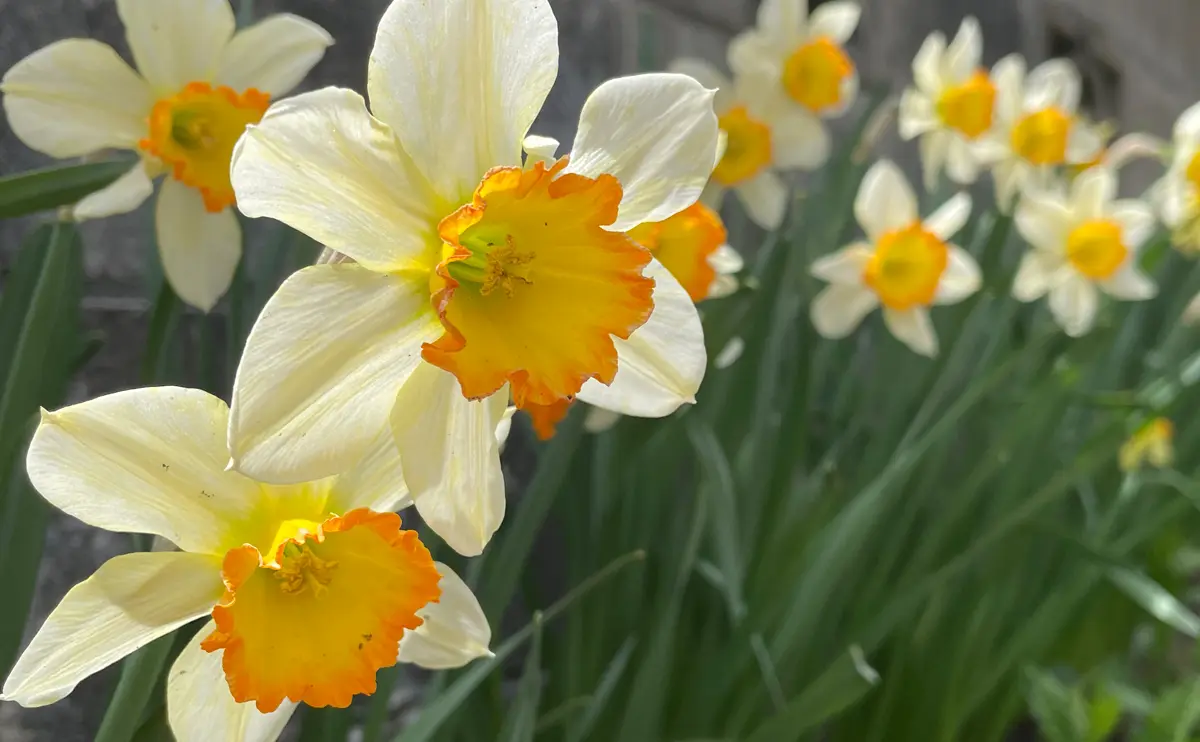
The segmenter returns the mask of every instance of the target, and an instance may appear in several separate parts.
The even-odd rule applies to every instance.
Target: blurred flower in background
[[[334,41],[320,26],[290,14],[275,15],[235,33],[235,16],[227,0],[117,0],[117,7],[138,70],[131,69],[111,47],[97,41],[71,38],[49,45],[14,65],[0,82],[4,108],[14,133],[31,148],[57,158],[83,157],[109,148],[136,151],[139,159],[122,178],[79,202],[73,209],[76,220],[93,219],[132,211],[153,194],[153,179],[166,174],[156,205],[156,237],[165,275],[180,298],[203,311],[210,310],[227,289],[242,255],[241,235],[229,173],[231,154],[246,125],[261,119],[270,100],[288,92],[299,83]]]
[[[1170,163],[1167,171],[1156,188],[1155,193],[1162,219],[1165,225],[1172,230],[1172,240],[1176,247],[1189,254],[1200,254],[1200,104],[1196,104],[1185,111],[1179,118],[1174,127]]]
[[[1146,466],[1157,468],[1170,468],[1174,461],[1174,442],[1175,429],[1173,423],[1167,418],[1159,417],[1146,422],[1125,443],[1119,451],[1119,461],[1121,469],[1126,472],[1131,472]]]

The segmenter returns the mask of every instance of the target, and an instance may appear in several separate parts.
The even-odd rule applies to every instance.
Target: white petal
[[[947,241],[960,232],[967,222],[970,216],[972,205],[971,196],[965,192],[959,192],[947,201],[932,214],[924,220],[924,227],[943,241]]]
[[[439,601],[431,603],[416,613],[424,621],[416,630],[406,630],[400,643],[399,661],[414,664],[430,670],[437,670],[461,667],[474,659],[494,656],[490,650],[491,628],[473,592],[451,568],[439,562],[436,566],[441,576],[439,583],[441,594]]]
[[[1200,294],[1196,294],[1189,302],[1185,308],[1181,317],[1180,321],[1187,326],[1194,327],[1200,326]]]
[[[941,31],[934,31],[925,39],[914,58],[912,67],[915,82],[919,90],[929,94],[940,94],[943,84],[941,72],[947,44],[945,36]]]
[[[249,128],[234,150],[231,169],[239,210],[250,217],[272,217],[377,271],[395,271],[421,267],[418,261],[430,243],[438,244],[435,227],[440,216],[431,209],[434,198],[430,188],[396,144],[391,129],[368,114],[363,98],[351,90],[327,88],[284,100],[272,106],[260,124]]]
[[[981,274],[979,266],[971,255],[957,245],[949,245],[949,252],[947,266],[941,277],[934,301],[938,304],[953,304],[961,301],[978,291],[981,285]]]
[[[157,202],[155,222],[158,247],[165,274],[175,293],[186,303],[208,313],[230,286],[242,253],[241,229],[234,211],[230,207],[216,213],[208,212],[200,192],[172,179],[166,179],[161,187]]]
[[[1200,103],[1196,103],[1183,112],[1174,126],[1173,135],[1177,146],[1186,143],[1194,143],[1200,140]]]
[[[778,175],[770,171],[764,171],[757,176],[737,186],[735,190],[739,201],[752,221],[764,229],[772,231],[780,227],[786,214],[789,197],[789,188]]]
[[[716,112],[723,112],[734,105],[735,101],[734,84],[725,74],[719,71],[716,67],[704,60],[692,58],[683,58],[673,61],[668,67],[669,72],[687,75],[695,79],[705,88],[717,91],[713,103]]]
[[[1030,72],[1025,82],[1025,97],[1024,106],[1026,111],[1035,111],[1054,106],[1072,114],[1078,107],[1081,91],[1081,80],[1078,70],[1073,63],[1065,59],[1052,59],[1041,63]]]
[[[330,500],[327,508],[330,512],[342,514],[357,508],[369,508],[377,512],[393,512],[407,507],[413,503],[403,473],[402,462],[395,439],[389,428],[381,430],[378,437],[361,461],[348,471],[338,476],[330,492]]]
[[[861,8],[859,4],[850,0],[833,0],[822,4],[814,9],[809,17],[809,24],[808,29],[810,36],[818,37],[822,36],[828,38],[838,45],[842,45],[849,41],[857,28],[861,15]]]
[[[923,307],[900,311],[885,308],[883,313],[886,326],[893,335],[912,350],[920,355],[932,358],[938,354],[938,340],[927,310]]]
[[[949,132],[942,130],[932,131],[921,138],[919,142],[923,174],[923,183],[927,192],[932,193],[938,187],[942,171],[944,171],[953,135]]]
[[[662,221],[697,201],[715,166],[718,137],[717,118],[713,110],[713,93],[687,75],[660,73],[633,76],[606,81],[585,102],[567,171],[595,178],[606,173],[615,176],[624,190],[618,220],[606,229],[624,232],[641,223]]]
[[[868,243],[860,242],[817,259],[810,268],[810,274],[819,279],[834,284],[857,286],[863,286],[863,274],[873,252],[872,246]]]
[[[213,81],[218,71],[223,51],[234,33],[236,25],[234,14],[228,0],[117,0],[117,11],[126,31],[126,37],[138,69],[160,96],[172,95],[180,90],[190,81]]]
[[[422,518],[447,544],[466,557],[480,554],[500,525],[505,511],[505,491],[496,431],[504,415],[508,401],[507,386],[481,402],[465,399],[455,375],[423,362],[411,375],[397,396],[391,415],[391,426],[412,497]]]
[[[956,184],[965,186],[974,184],[977,180],[982,169],[976,147],[963,137],[952,134],[947,137],[948,145],[946,159],[946,173],[950,180]]]
[[[199,742],[203,740],[226,742],[275,742],[299,705],[284,698],[278,709],[268,714],[259,713],[253,702],[237,703],[231,695],[222,665],[223,652],[205,652],[199,645],[216,627],[210,620],[192,639],[174,662],[167,679],[167,712],[171,730],[178,742]]]
[[[889,160],[879,160],[866,174],[860,186],[854,206],[856,219],[872,243],[888,232],[910,226],[919,219],[916,198],[906,178],[896,165]]]
[[[139,160],[130,170],[108,186],[87,196],[78,203],[72,211],[74,218],[78,221],[102,218],[135,210],[153,193],[153,182],[147,172],[145,161]]]
[[[773,87],[781,72],[780,63],[780,41],[771,37],[756,29],[751,29],[736,35],[730,42],[727,49],[727,61],[735,77],[735,86],[744,91],[747,85],[758,87],[765,83]],[[785,41],[783,45],[784,49],[793,42]]]
[[[1035,249],[1027,252],[1023,255],[1013,282],[1012,291],[1014,298],[1023,302],[1029,302],[1037,300],[1046,294],[1054,282],[1053,279],[1060,266],[1060,262],[1044,251]]]
[[[587,432],[597,434],[610,429],[617,424],[622,416],[620,413],[597,407],[589,407],[584,422],[584,427]]]
[[[1071,207],[1076,219],[1089,220],[1102,218],[1117,193],[1117,179],[1114,172],[1105,167],[1098,166],[1090,168],[1077,176],[1071,186]]]
[[[1072,126],[1068,138],[1066,153],[1066,162],[1075,164],[1088,163],[1095,159],[1103,150],[1105,143],[1104,136],[1097,127],[1081,120],[1077,120]]]
[[[540,110],[554,82],[558,65],[558,28],[548,0],[524,0],[520,2],[479,2],[475,0],[401,0],[391,3],[381,20],[369,63],[368,90],[373,112],[395,130],[401,145],[441,196],[453,203],[467,202],[486,171],[495,166],[519,166],[523,139]]]
[[[948,48],[944,63],[944,72],[952,81],[959,82],[967,79],[976,71],[979,66],[982,55],[983,42],[981,29],[978,20],[969,16],[964,18],[954,39]]]
[[[1030,173],[1028,166],[1022,161],[1018,159],[1010,159],[998,163],[992,167],[998,206],[1003,214],[1011,211]]]
[[[508,438],[511,432],[512,420],[517,410],[515,406],[510,405],[505,410],[495,429],[495,435],[497,443],[501,452],[503,452]]]
[[[788,107],[772,120],[772,154],[774,167],[785,170],[795,169],[812,170],[819,168],[828,160],[831,150],[831,137],[821,120],[799,107]]]
[[[9,126],[17,137],[28,146],[52,157],[65,158],[85,155],[109,147],[136,149],[138,141],[147,135],[147,118],[155,100],[149,85],[128,66],[111,47],[93,40],[69,39],[54,43],[21,60],[6,72],[0,84]]]
[[[377,274],[353,264],[311,266],[291,275],[269,301],[250,332],[234,383],[229,440],[234,466],[259,480],[280,483],[309,482],[347,470],[360,460],[386,425],[398,390],[420,362],[421,345],[439,337],[444,330],[430,307],[428,288],[424,281],[398,275]]]
[[[757,28],[763,32],[773,34],[778,38],[785,39],[790,39],[800,32],[808,16],[808,0],[761,0],[757,15]]]
[[[1023,56],[1013,53],[998,61],[992,70],[992,79],[997,89],[997,95],[995,103],[995,115],[1001,122],[1012,123],[1020,116],[1024,102],[1024,90],[1026,70],[1026,64]]]
[[[853,105],[857,98],[861,83],[858,68],[854,67],[849,75],[843,78],[839,90],[839,98],[838,103],[822,112],[822,118],[833,118],[845,114]],[[891,112],[887,106],[883,106],[882,110],[876,111],[875,115],[868,121],[868,126],[876,122],[889,123]]]
[[[708,257],[707,261],[710,267],[720,275],[736,274],[744,269],[744,260],[738,251],[728,245],[722,245]]]
[[[727,297],[737,292],[741,285],[735,276],[718,274],[713,280],[708,287],[706,299],[715,299]]]
[[[32,708],[50,704],[68,695],[80,681],[114,663],[157,638],[210,611],[223,594],[219,557],[179,552],[141,552],[118,556],[106,562],[88,579],[72,588],[56,607],[15,664],[4,683],[2,698]]]
[[[225,49],[216,79],[218,83],[240,91],[253,87],[276,98],[294,89],[321,59],[326,49],[334,43],[333,37],[319,25],[296,15],[284,13],[270,16],[255,24],[236,33]]]
[[[1094,285],[1084,278],[1072,275],[1069,279],[1057,282],[1049,291],[1049,306],[1054,317],[1067,334],[1073,337],[1079,337],[1085,334],[1092,328],[1098,309],[1098,292]]]
[[[106,530],[157,534],[186,550],[219,554],[234,546],[226,543],[229,524],[244,520],[255,505],[258,485],[235,473],[223,471],[228,454],[223,441],[228,412],[224,402],[203,391],[170,387],[155,387],[119,392],[44,414],[28,451],[27,468],[32,484],[51,504],[86,523]]]
[[[745,341],[739,336],[733,336],[727,343],[714,360],[714,368],[721,370],[725,369],[733,365],[742,355],[745,349]]]
[[[1157,287],[1151,279],[1139,270],[1134,261],[1129,260],[1111,277],[1099,285],[1109,295],[1120,300],[1133,301],[1149,300],[1157,295]]]
[[[1121,225],[1122,231],[1122,241],[1130,249],[1136,251],[1146,243],[1154,233],[1157,226],[1153,209],[1146,203],[1136,200],[1121,200],[1111,203],[1107,215]]]
[[[525,166],[529,167],[538,162],[551,163],[557,158],[557,152],[561,143],[555,138],[537,135],[528,135],[523,141],[522,149],[526,154]]]
[[[1170,152],[1169,145],[1158,137],[1140,132],[1134,132],[1120,137],[1109,146],[1104,156],[1105,165],[1115,170],[1119,170],[1137,159],[1145,158],[1162,161]]]
[[[825,338],[836,339],[848,336],[860,325],[865,316],[878,306],[879,302],[876,295],[866,287],[833,284],[821,291],[814,300],[811,306],[810,313],[813,324],[818,333]]]
[[[1194,188],[1186,178],[1182,170],[1173,166],[1159,183],[1154,193],[1165,225],[1172,228],[1178,228],[1190,215],[1194,202],[1193,198]]]
[[[901,138],[907,141],[919,136],[930,132],[939,127],[940,121],[935,111],[933,102],[929,96],[915,88],[907,88],[903,93],[899,104],[897,124]]]
[[[1054,194],[1031,193],[1021,200],[1015,214],[1015,224],[1019,233],[1029,244],[1038,249],[1061,255],[1065,251],[1067,238],[1074,221],[1074,216],[1067,204]]]
[[[608,387],[593,379],[586,382],[578,396],[583,402],[631,416],[656,418],[669,415],[683,404],[693,403],[706,371],[707,358],[699,315],[687,292],[660,262],[654,258],[643,273],[656,281],[653,293],[654,308],[649,320],[631,334],[628,340],[613,338],[618,356],[618,371],[612,384]]]

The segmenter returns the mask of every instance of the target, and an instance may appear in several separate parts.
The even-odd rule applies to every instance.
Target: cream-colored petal
[[[1200,102],[1191,106],[1180,115],[1173,129],[1173,137],[1177,146],[1184,144],[1193,144],[1200,141]]]
[[[207,211],[201,193],[171,178],[163,182],[157,201],[155,223],[158,248],[165,275],[175,292],[184,302],[205,312],[209,312],[228,289],[242,254],[242,238],[240,225],[232,207],[215,213]]]
[[[694,58],[683,58],[673,61],[668,67],[669,72],[687,75],[695,79],[705,88],[716,91],[713,103],[715,109],[719,114],[730,108],[736,103],[736,99],[733,81],[709,62]]]
[[[784,42],[792,40],[803,31],[808,17],[808,0],[762,0],[758,8],[756,25],[758,30],[765,34],[770,34],[773,39]]]
[[[758,87],[765,82],[772,84],[778,80],[778,76],[781,72],[780,41],[772,38],[757,29],[750,29],[735,36],[727,47],[727,61],[735,77],[735,87],[744,90],[748,82],[752,87]],[[792,42],[782,42],[784,48]]]
[[[726,344],[718,354],[714,360],[713,364],[715,369],[719,370],[723,370],[733,365],[736,361],[740,359],[745,349],[745,342],[743,338],[739,336],[733,336]]]
[[[720,275],[727,275],[739,273],[744,267],[744,259],[737,250],[728,245],[722,245],[708,257],[707,262],[711,268]]]
[[[1025,95],[1024,106],[1026,111],[1035,111],[1050,107],[1056,107],[1072,114],[1078,107],[1081,91],[1081,79],[1078,70],[1073,63],[1065,59],[1052,59],[1043,62],[1029,72],[1025,82]]]
[[[176,93],[189,82],[214,80],[218,72],[224,48],[235,33],[236,21],[229,0],[116,0],[118,14],[125,28],[127,40],[138,68],[160,97]]]
[[[948,200],[932,214],[924,220],[924,227],[943,241],[948,241],[962,230],[969,219],[972,206],[971,196],[965,192],[959,192]]]
[[[80,681],[193,619],[208,613],[223,594],[219,557],[178,552],[140,552],[118,556],[104,563],[90,578],[72,588],[46,620],[13,667],[4,683],[2,698],[29,707],[45,706],[67,696]]]
[[[849,41],[857,28],[862,13],[860,5],[852,0],[831,0],[820,5],[813,10],[808,20],[808,34],[813,37],[826,37],[841,46]]]
[[[505,410],[495,429],[495,436],[501,452],[503,452],[508,438],[511,432],[512,419],[517,411],[515,406],[509,405]]]
[[[390,512],[400,510],[413,503],[404,477],[401,458],[394,436],[389,428],[384,428],[371,446],[366,455],[350,470],[338,476],[331,490],[328,508],[330,512],[342,514],[357,508],[368,508],[378,512]]]
[[[304,18],[287,13],[270,16],[249,27],[237,32],[225,48],[216,78],[217,82],[239,91],[254,88],[276,97],[286,94],[296,87],[322,58],[326,49],[334,43],[333,37],[322,27]]]
[[[158,534],[186,550],[220,554],[230,547],[226,542],[227,525],[244,519],[254,506],[259,487],[236,473],[223,471],[228,455],[223,439],[229,413],[224,402],[203,391],[170,387],[152,387],[119,392],[43,414],[27,454],[27,470],[34,487],[53,505],[88,524],[111,531]]]
[[[589,407],[584,422],[584,428],[587,432],[595,434],[601,433],[612,428],[618,423],[622,416],[620,413],[596,407]]]
[[[821,336],[832,339],[844,338],[853,332],[867,315],[879,305],[878,297],[866,287],[834,284],[821,291],[814,300],[810,309],[810,314],[814,327]]]
[[[953,136],[950,132],[943,130],[932,131],[921,138],[919,142],[919,147],[921,155],[923,182],[926,192],[931,193],[936,190],[939,184],[942,172],[945,168],[951,141]]]
[[[234,466],[259,480],[283,484],[312,481],[346,471],[361,459],[386,425],[398,391],[421,361],[421,345],[439,337],[444,330],[430,307],[427,282],[418,278],[374,273],[354,264],[310,266],[290,276],[268,302],[249,335],[234,383],[229,439]]]
[[[1157,294],[1157,285],[1139,269],[1133,260],[1128,260],[1111,278],[1099,283],[1100,288],[1106,293],[1117,299],[1129,301],[1140,301],[1154,298]]]
[[[1154,211],[1149,204],[1138,200],[1131,200],[1112,201],[1107,210],[1107,215],[1121,225],[1123,243],[1130,249],[1136,252],[1140,248],[1152,237],[1157,227]]]
[[[873,252],[872,246],[865,242],[859,242],[835,252],[817,259],[810,268],[811,275],[828,283],[862,287],[864,272]]]
[[[919,219],[916,197],[906,178],[897,166],[889,160],[879,160],[866,174],[859,189],[854,206],[856,219],[872,243],[888,232],[910,226]]]
[[[1069,336],[1078,337],[1085,335],[1093,327],[1098,308],[1099,298],[1097,289],[1092,283],[1080,276],[1072,275],[1065,280],[1058,281],[1049,291],[1049,304],[1051,311],[1057,322]]]
[[[838,103],[822,112],[822,117],[827,119],[841,116],[850,110],[857,99],[861,83],[860,76],[856,66],[842,81],[839,90],[839,98]],[[887,121],[887,118],[880,118],[881,114],[878,110],[869,123],[880,121]],[[889,111],[887,115],[891,116]]]
[[[1018,198],[1030,175],[1030,168],[1021,160],[1014,158],[996,163],[993,168],[993,175],[998,206],[1002,213],[1010,213],[1017,202]]]
[[[1024,93],[1026,70],[1026,62],[1022,56],[1014,53],[1007,56],[998,61],[992,70],[992,79],[997,89],[995,104],[995,116],[1002,122],[1012,124],[1021,114],[1024,102]]]
[[[931,358],[938,354],[938,340],[927,310],[922,307],[901,311],[885,308],[883,312],[885,324],[894,337],[920,355]]]
[[[1104,154],[1104,165],[1118,171],[1136,159],[1151,159],[1163,161],[1169,152],[1169,145],[1161,139],[1152,135],[1140,132],[1134,132],[1120,137],[1109,146]]]
[[[726,297],[735,293],[741,285],[735,276],[718,274],[713,280],[708,287],[706,299],[716,299]]]
[[[537,116],[556,78],[558,63],[558,28],[548,0],[524,0],[520,2],[480,2],[476,0],[397,0],[390,4],[380,23],[368,70],[368,90],[373,112],[394,129],[404,149],[441,196],[454,204],[466,202],[486,172],[494,166],[520,166],[522,140]]]
[[[946,173],[949,179],[956,184],[966,186],[974,184],[977,180],[982,169],[980,158],[977,153],[977,148],[964,138],[954,134],[949,134],[947,138],[948,142],[946,158]]]
[[[899,103],[897,124],[901,138],[907,141],[922,135],[932,132],[940,126],[940,120],[937,115],[934,107],[934,103],[928,95],[915,88],[907,88],[903,93]]]
[[[1066,153],[1067,162],[1076,164],[1089,163],[1096,159],[1104,150],[1105,139],[1101,131],[1095,126],[1083,121],[1076,121],[1073,125],[1069,134]]]
[[[789,189],[785,182],[774,172],[764,171],[757,176],[735,187],[735,191],[739,201],[752,221],[764,229],[772,231],[780,227],[786,214],[789,197]]]
[[[788,107],[772,119],[772,154],[774,167],[784,170],[798,169],[805,170],[814,170],[822,166],[828,160],[832,147],[830,134],[821,120],[800,107]]]
[[[215,629],[215,623],[210,621],[192,639],[174,662],[167,679],[167,711],[170,728],[177,742],[275,742],[299,705],[285,699],[276,710],[268,714],[258,712],[253,702],[237,703],[231,695],[222,665],[223,652],[205,652],[199,645]]]
[[[101,218],[133,211],[153,194],[153,182],[147,171],[145,161],[139,160],[130,170],[108,186],[85,197],[72,209],[74,220],[81,221]]]
[[[51,44],[24,58],[7,71],[0,82],[4,109],[12,132],[29,147],[53,157],[64,158],[86,155],[105,148],[136,149],[139,140],[147,135],[147,118],[155,100],[150,86],[110,47],[95,40],[68,39]]]
[[[1173,166],[1151,191],[1165,226],[1176,228],[1182,225],[1190,216],[1193,209],[1195,189],[1185,177],[1184,168]]]
[[[976,293],[980,289],[982,282],[981,272],[977,263],[969,253],[957,245],[949,245],[949,254],[946,268],[941,277],[933,303],[942,305],[957,303]]]
[[[643,222],[659,222],[690,206],[698,199],[716,164],[718,126],[713,107],[713,93],[690,76],[659,72],[607,80],[590,95],[583,108],[567,171],[595,178],[605,173],[615,176],[624,190],[617,220],[606,229],[624,232]]]
[[[939,95],[943,85],[942,75],[943,61],[946,53],[947,43],[945,35],[940,31],[934,31],[926,37],[914,58],[912,66],[914,79],[918,89],[929,95]]]
[[[416,613],[424,621],[416,630],[406,630],[400,644],[398,661],[415,664],[431,671],[461,667],[475,659],[494,656],[490,650],[491,628],[476,597],[463,580],[448,565],[438,562],[436,566],[441,576],[439,583],[441,594],[439,601],[431,603]]]
[[[249,128],[234,150],[231,173],[239,210],[250,217],[272,217],[376,271],[420,269],[428,245],[439,244],[435,228],[442,215],[435,210],[432,190],[397,145],[391,130],[368,113],[363,98],[351,90],[328,88],[290,98],[272,106],[260,124]]]
[[[1030,302],[1039,299],[1048,293],[1061,266],[1061,261],[1045,251],[1035,249],[1028,251],[1023,255],[1013,282],[1012,289],[1013,296],[1019,301]]]
[[[1102,218],[1107,210],[1110,203],[1115,197],[1117,192],[1117,179],[1114,172],[1104,166],[1097,166],[1080,173],[1074,180],[1071,188],[1070,205],[1076,219],[1087,220]]]
[[[1034,248],[1057,254],[1065,254],[1067,236],[1073,226],[1075,217],[1067,203],[1056,195],[1040,193],[1027,195],[1020,203],[1014,215],[1015,225],[1020,235]]]
[[[614,338],[618,359],[618,370],[612,384],[607,386],[593,379],[586,382],[578,396],[583,402],[631,416],[657,418],[669,415],[682,405],[693,403],[706,371],[707,361],[703,330],[698,313],[687,292],[657,259],[653,259],[643,273],[656,281],[653,293],[654,307],[650,319],[626,340]]]
[[[962,20],[958,32],[948,48],[943,63],[942,75],[954,83],[966,80],[978,69],[982,55],[983,47],[982,32],[978,20],[971,15]]]
[[[526,155],[525,167],[529,167],[538,162],[549,164],[556,160],[560,142],[555,138],[537,135],[528,135],[523,141],[523,150]]]
[[[422,363],[411,375],[397,396],[391,414],[391,425],[413,501],[425,522],[449,545],[464,556],[478,556],[502,522],[505,510],[505,489],[496,430],[505,413],[508,401],[507,386],[481,402],[465,399],[456,376],[427,363]]]

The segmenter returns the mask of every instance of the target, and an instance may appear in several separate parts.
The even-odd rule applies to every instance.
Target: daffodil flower
[[[434,562],[414,531],[405,531],[393,509],[408,502],[393,443],[384,435],[357,467],[337,477],[291,486],[269,486],[224,469],[229,454],[224,443],[228,412],[224,402],[198,390],[164,387],[117,393],[44,414],[28,452],[27,470],[34,487],[53,505],[88,524],[111,531],[155,534],[182,550],[124,554],[111,559],[64,597],[13,667],[3,686],[3,698],[28,707],[47,705],[65,697],[82,680],[163,635],[207,614],[212,618],[179,655],[168,677],[168,719],[179,742],[211,740],[274,740],[298,704],[346,707],[355,694],[374,692],[376,671],[402,660],[433,668],[459,666],[488,653],[489,626],[470,590],[448,567]]]
[[[235,34],[235,16],[227,0],[117,0],[117,8],[138,71],[133,70],[111,47],[95,40],[69,39],[53,43],[15,64],[0,81],[6,115],[15,134],[32,149],[60,159],[85,156],[107,149],[134,150],[140,157],[127,173],[106,188],[83,199],[73,210],[76,220],[93,219],[132,211],[153,194],[153,178],[167,174],[158,195],[155,218],[157,242],[164,272],[175,292],[187,303],[208,312],[227,290],[241,255],[241,230],[233,207],[235,199],[229,179],[230,156],[246,125],[260,120],[271,99],[292,90],[321,58],[333,39],[319,26],[289,13],[272,16]]]
[[[1026,75],[1025,59],[1015,54],[1004,58],[993,69],[992,79],[997,89],[995,108],[996,123],[988,144],[995,152],[996,161],[993,167],[998,202],[1002,210],[1011,210],[1018,196],[1028,187],[1046,189],[1056,168],[1085,165],[1094,162],[1102,151],[1104,142],[1100,131],[1078,114],[1081,86],[1080,73],[1070,61],[1058,59],[1045,61]]]
[[[689,294],[651,254],[624,234],[642,223],[662,221],[696,202],[715,163],[718,133],[711,92],[683,74],[639,75],[605,82],[587,99],[569,157],[549,160],[552,140],[525,137],[557,75],[557,22],[546,0],[395,0],[381,20],[367,75],[371,113],[361,95],[332,87],[283,101],[247,132],[233,155],[232,180],[241,210],[249,216],[277,218],[354,261],[308,267],[289,278],[267,304],[250,334],[234,385],[229,440],[233,467],[259,479],[284,483],[320,479],[352,466],[391,421],[408,486],[423,517],[456,551],[479,554],[502,520],[505,502],[495,431],[508,405],[551,405],[573,397],[635,416],[660,417],[693,400],[706,366],[702,329]]]
[[[732,190],[752,220],[765,229],[772,230],[780,227],[786,211],[790,189],[779,173],[794,170],[811,170],[820,167],[828,158],[831,147],[830,135],[818,118],[803,110],[781,102],[768,83],[758,77],[741,77],[735,82],[704,60],[685,58],[672,63],[671,70],[694,78],[706,87],[717,90],[714,102],[722,137],[719,159],[703,198],[706,203],[719,207],[727,192]]]
[[[1156,200],[1164,224],[1172,230],[1173,244],[1184,252],[1192,254],[1200,253],[1200,104],[1196,104],[1185,111],[1174,125],[1172,154],[1169,168],[1154,190]]]
[[[854,207],[856,218],[868,238],[816,261],[811,268],[812,275],[830,284],[815,299],[810,312],[815,327],[822,336],[836,339],[849,335],[873,309],[882,305],[885,324],[894,336],[917,353],[931,357],[937,355],[938,341],[927,310],[932,305],[958,303],[978,290],[981,282],[979,267],[967,251],[948,241],[964,227],[971,210],[971,198],[965,193],[958,193],[923,221],[919,215],[915,193],[896,165],[886,160],[873,165],[862,182]]]
[[[1147,466],[1160,469],[1171,467],[1174,460],[1174,441],[1175,429],[1173,423],[1168,418],[1158,417],[1143,424],[1122,446],[1119,452],[1119,464],[1122,471],[1132,472]]]
[[[906,89],[901,99],[898,122],[901,138],[908,140],[919,137],[926,190],[933,191],[943,170],[952,182],[962,185],[973,184],[997,150],[988,136],[994,125],[997,88],[989,71],[981,66],[983,39],[978,21],[971,16],[963,20],[953,41],[948,45],[944,34],[939,30],[928,36],[913,61],[914,87]]]
[[[1098,310],[1100,291],[1118,299],[1134,301],[1152,298],[1156,293],[1155,284],[1137,268],[1138,252],[1156,228],[1153,209],[1139,200],[1115,200],[1118,179],[1109,168],[1095,167],[1079,175],[1071,184],[1069,193],[1060,188],[1028,191],[1017,208],[1015,222],[1018,230],[1031,247],[1022,260],[1013,284],[1013,295],[1020,301],[1031,302],[1048,295],[1052,315],[1068,335],[1076,337],[1086,334],[1092,327]]]

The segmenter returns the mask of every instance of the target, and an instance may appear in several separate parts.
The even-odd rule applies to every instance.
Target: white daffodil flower
[[[1022,260],[1013,284],[1013,295],[1020,301],[1031,302],[1048,295],[1052,315],[1068,335],[1076,337],[1086,334],[1093,326],[1098,309],[1100,291],[1118,299],[1134,301],[1152,298],[1156,293],[1155,284],[1137,268],[1138,252],[1156,228],[1154,213],[1148,205],[1138,200],[1115,200],[1118,179],[1109,168],[1095,167],[1077,176],[1067,194],[1061,187],[1043,191],[1031,190],[1026,193],[1015,213],[1016,228],[1032,248]]]
[[[1195,254],[1200,253],[1200,102],[1186,110],[1179,118],[1174,127],[1171,161],[1166,173],[1153,190],[1163,223],[1172,230],[1172,241],[1175,246],[1186,253]]]
[[[391,437],[381,435],[359,466],[339,476],[293,486],[269,486],[225,469],[228,409],[222,401],[199,390],[163,387],[121,392],[44,414],[28,452],[27,467],[31,483],[52,505],[90,525],[112,531],[154,534],[182,549],[115,556],[68,593],[39,630],[4,682],[2,698],[31,708],[50,704],[68,695],[80,681],[154,640],[201,616],[213,617],[175,661],[167,686],[169,723],[179,742],[226,740],[272,742],[299,704],[346,707],[356,693],[374,693],[376,671],[402,660],[431,668],[455,667],[489,654],[489,626],[471,591],[448,567],[434,562],[414,531],[404,531],[393,509],[408,503]]]
[[[674,61],[671,71],[691,76],[707,87],[717,91],[714,101],[723,143],[717,164],[703,200],[714,207],[719,207],[726,193],[732,189],[751,220],[765,229],[774,230],[781,225],[788,205],[789,187],[779,173],[794,170],[814,170],[828,159],[831,148],[831,136],[819,119],[794,106],[781,104],[770,83],[762,77],[741,77],[735,82],[705,61],[687,58]]]
[[[1019,54],[1003,58],[993,69],[992,80],[996,86],[995,126],[985,146],[994,151],[996,161],[993,167],[998,203],[1003,211],[1011,210],[1018,196],[1028,187],[1046,189],[1056,168],[1064,166],[1080,166],[1096,162],[1103,149],[1104,139],[1099,129],[1078,114],[1081,91],[1080,73],[1070,61],[1059,59],[1045,61],[1026,75],[1026,62]]]
[[[925,187],[931,192],[944,170],[952,182],[962,185],[974,184],[984,167],[999,153],[993,140],[987,136],[994,128],[997,87],[988,71],[981,67],[983,41],[979,23],[974,17],[967,17],[949,46],[944,34],[938,30],[928,36],[913,61],[914,86],[905,90],[900,103],[898,125],[902,139],[909,140],[919,137]]]
[[[661,222],[696,202],[716,161],[718,129],[710,91],[683,74],[648,74],[607,81],[587,99],[570,155],[551,162],[553,141],[535,137],[523,162],[522,144],[558,73],[558,26],[547,0],[394,0],[381,20],[367,75],[371,107],[355,92],[331,87],[281,102],[242,138],[233,156],[232,180],[240,209],[249,216],[279,219],[355,262],[311,266],[290,277],[269,301],[250,334],[234,385],[229,440],[233,466],[255,478],[282,483],[318,479],[352,467],[389,423],[399,448],[405,478],[421,515],[455,550],[478,555],[502,520],[505,502],[495,431],[511,399],[520,408],[579,399],[631,415],[658,418],[693,400],[707,366],[701,324],[690,295],[650,253],[624,234],[644,222]]]
[[[830,284],[815,299],[810,312],[815,327],[823,337],[836,339],[848,336],[874,308],[882,306],[885,324],[895,337],[917,353],[933,358],[938,352],[938,341],[927,309],[933,305],[958,303],[977,291],[981,284],[980,269],[969,253],[948,241],[963,228],[971,212],[971,199],[967,193],[958,193],[923,221],[919,214],[915,194],[901,171],[892,162],[884,160],[873,165],[862,182],[854,207],[856,219],[868,238],[816,261],[811,268],[812,275]]]
[[[227,290],[241,255],[241,231],[233,207],[235,199],[229,176],[230,153],[247,125],[259,121],[271,100],[295,88],[334,41],[322,27],[292,14],[275,15],[235,33],[235,16],[227,0],[115,0],[138,71],[128,66],[111,47],[95,40],[69,39],[54,43],[17,62],[0,81],[4,108],[14,133],[29,147],[58,159],[85,156],[106,149],[132,150],[140,157],[128,172],[109,186],[83,199],[73,208],[76,220],[93,219],[132,211],[153,194],[155,177],[168,174],[159,191],[155,219],[157,242],[165,276],[182,300],[207,312]]]

